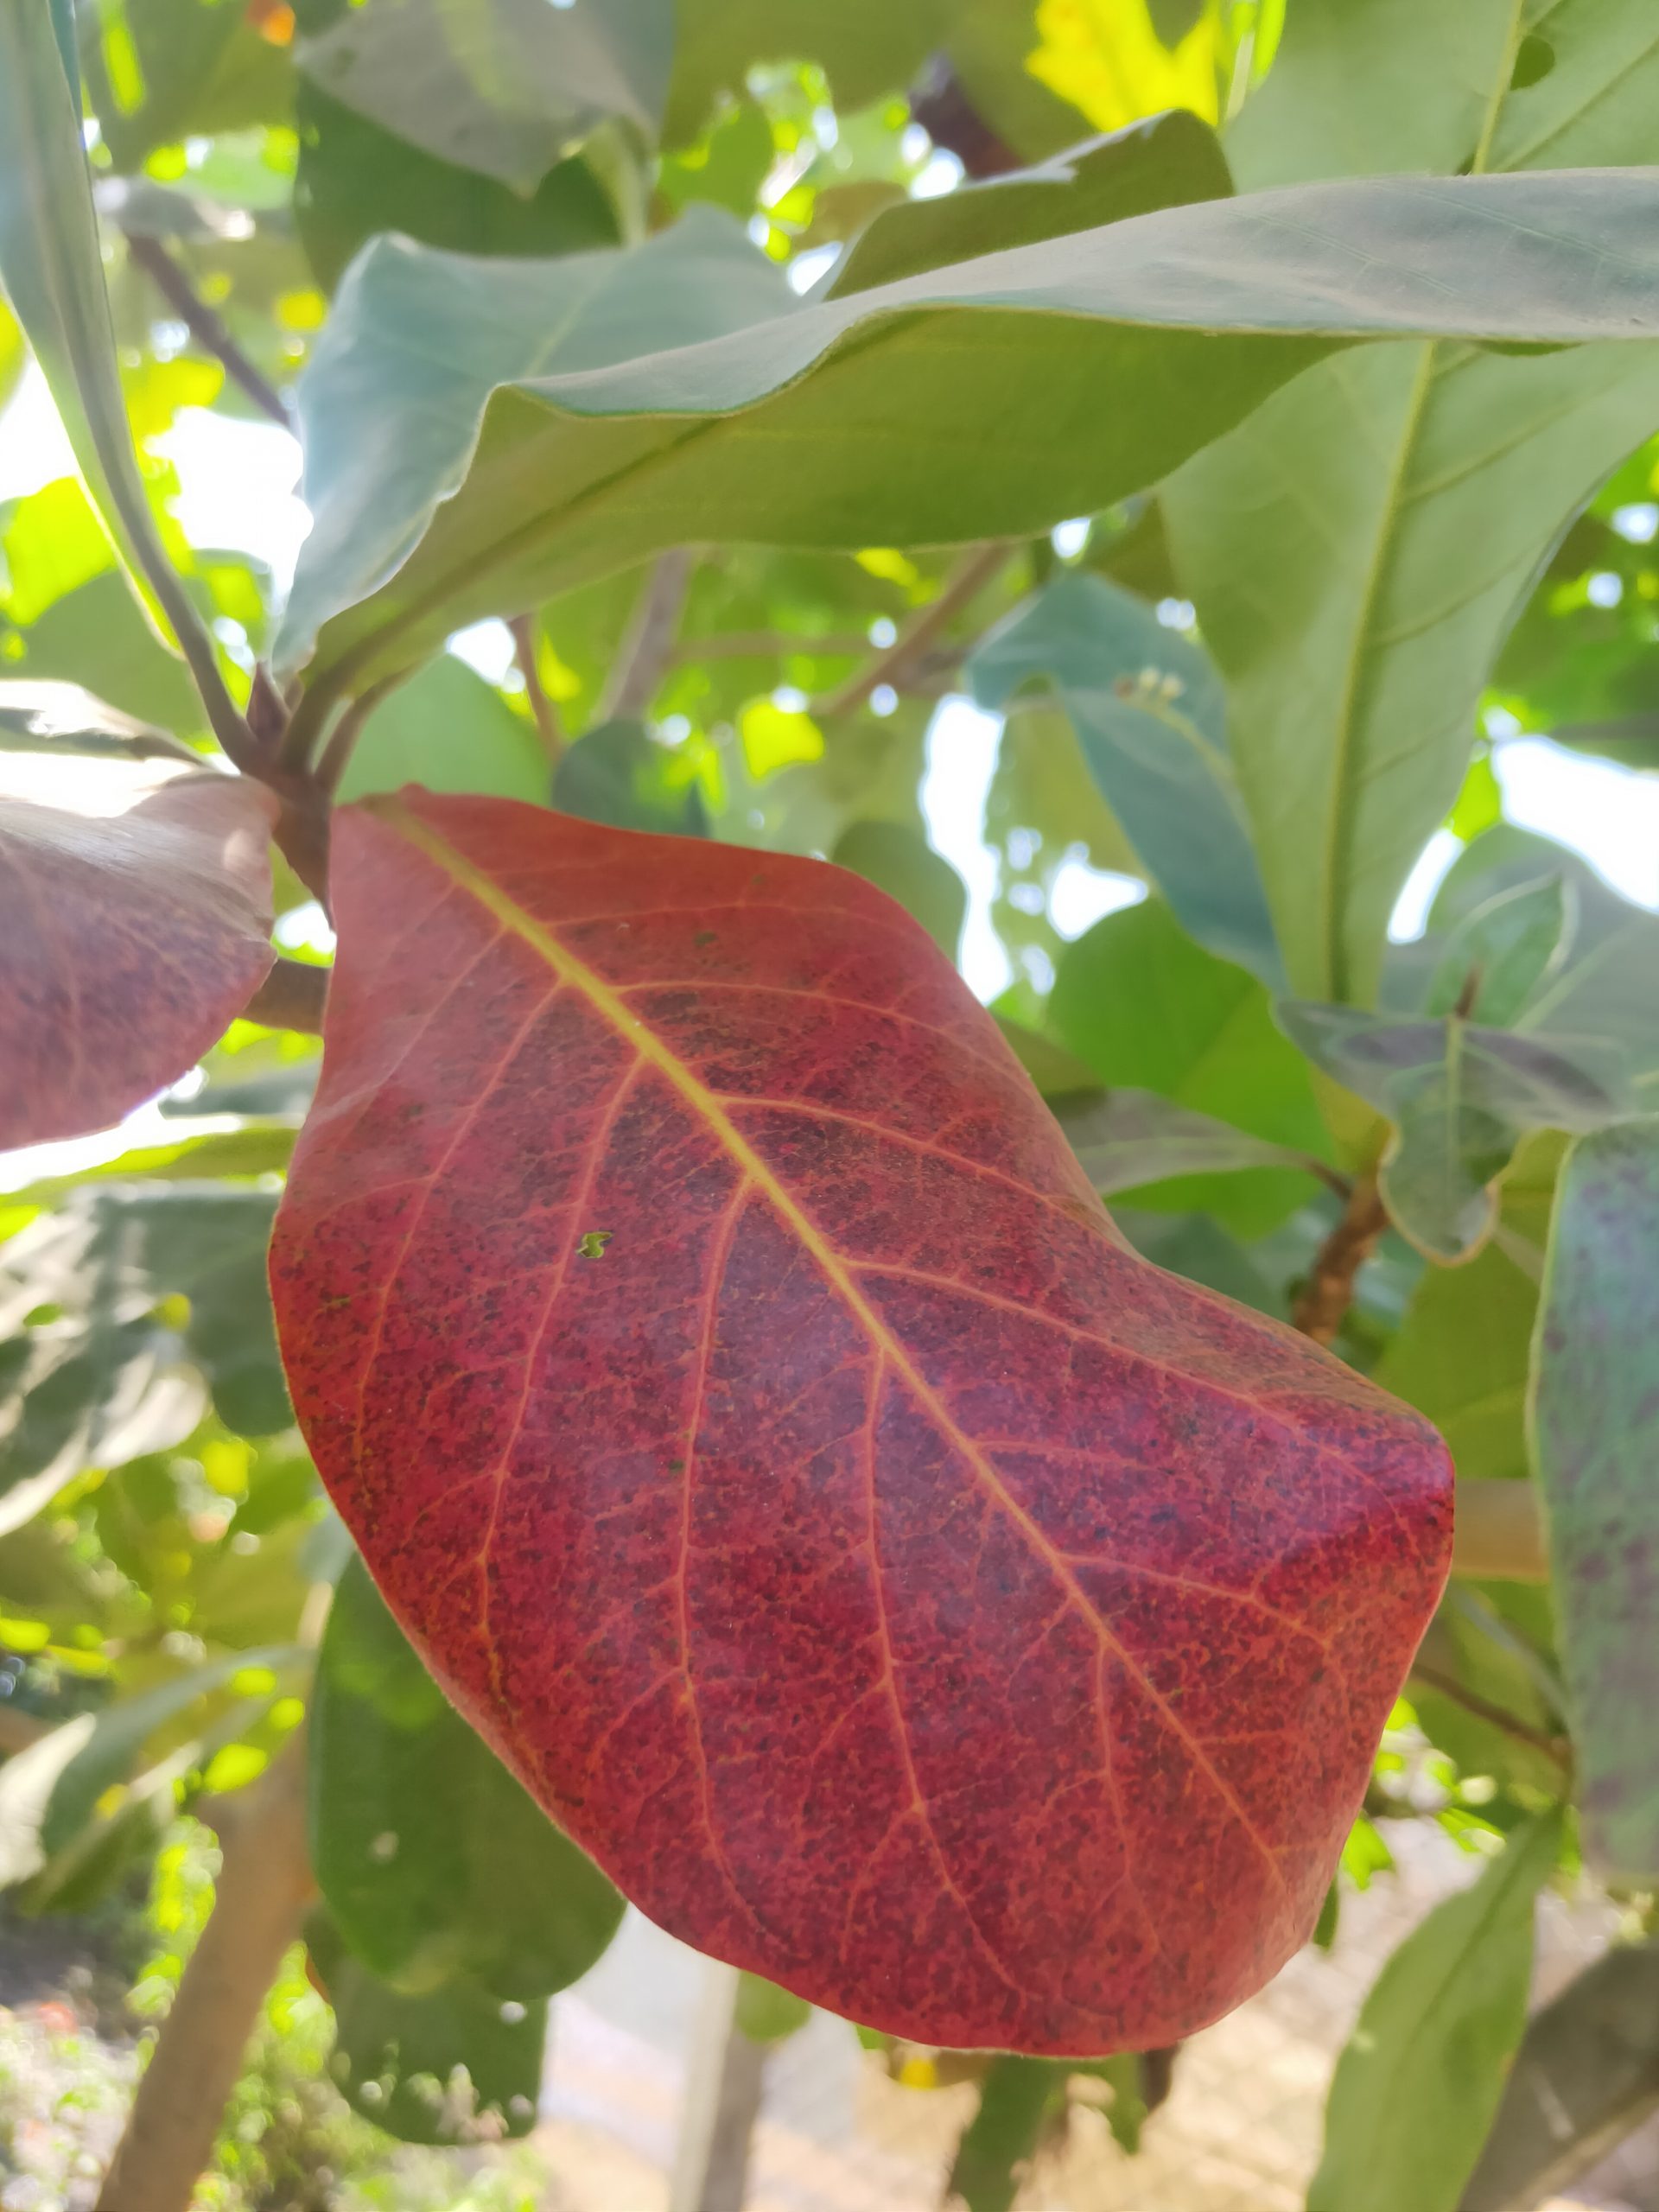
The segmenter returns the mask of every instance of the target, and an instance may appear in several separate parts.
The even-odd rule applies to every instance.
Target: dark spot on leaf
[[[579,1242],[578,1250],[581,1256],[589,1259],[599,1259],[604,1255],[606,1247],[612,1239],[613,1232],[600,1230],[590,1230],[582,1234]]]
[[[1510,90],[1520,91],[1536,84],[1550,74],[1555,65],[1556,57],[1554,48],[1548,40],[1535,33],[1523,38],[1518,49],[1510,83]]]
[[[713,944],[717,941],[716,932],[708,930],[703,930],[696,932],[694,937],[694,945],[700,950]]]

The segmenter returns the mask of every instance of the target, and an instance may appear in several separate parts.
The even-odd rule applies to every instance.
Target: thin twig
[[[1389,1219],[1373,1170],[1355,1179],[1341,1218],[1319,1251],[1308,1279],[1297,1294],[1292,1310],[1292,1325],[1315,1342],[1328,1347],[1335,1339],[1351,1304],[1357,1270],[1370,1255]]]
[[[124,234],[130,257],[147,275],[199,345],[219,359],[228,376],[257,407],[283,428],[292,430],[295,425],[289,403],[238,346],[219,315],[195,291],[189,280],[157,238],[128,231]]]
[[[916,613],[891,645],[838,687],[817,699],[810,709],[817,721],[833,719],[861,706],[876,690],[887,684],[897,691],[954,617],[979,594],[1003,567],[1015,548],[1009,542],[999,541],[974,549],[957,565],[936,597]]]
[[[696,557],[690,548],[677,548],[664,554],[657,561],[638,601],[596,715],[597,721],[643,715],[656,693],[670,664],[677,626]]]
[[[1571,1743],[1527,1723],[1508,1709],[1488,1700],[1419,1657],[1412,1665],[1412,1677],[1516,1740],[1528,1744],[1565,1770],[1571,1766]]]
[[[321,1034],[331,970],[327,968],[279,957],[243,1010],[242,1019],[273,1028],[286,1028],[310,1034]]]
[[[410,669],[385,678],[347,702],[329,734],[313,777],[317,788],[331,798],[337,790],[365,724],[382,701],[414,671]]]
[[[779,658],[799,657],[823,658],[857,658],[867,652],[870,640],[862,633],[828,633],[817,635],[766,631],[720,632],[678,640],[669,657],[671,666],[728,658]]]
[[[537,664],[534,618],[525,614],[513,618],[508,625],[514,640],[516,659],[525,686],[526,699],[550,765],[556,767],[567,749],[567,741],[556,706],[543,685]]]

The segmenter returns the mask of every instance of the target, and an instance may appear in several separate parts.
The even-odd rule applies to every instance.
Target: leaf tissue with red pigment
[[[1084,2055],[1173,2042],[1255,1992],[1308,1935],[1365,1786],[1375,1744],[1445,1576],[1452,1515],[1448,1458],[1424,1421],[1288,1330],[1155,1268],[1126,1249],[1000,1033],[920,927],[872,886],[821,862],[613,830],[516,803],[410,791],[341,810],[335,830],[338,952],[319,1099],[298,1146],[272,1249],[276,1302],[296,1403],[323,1477],[399,1619],[453,1699],[549,1810],[650,1916],[684,1940],[861,2021],[931,2044]]]

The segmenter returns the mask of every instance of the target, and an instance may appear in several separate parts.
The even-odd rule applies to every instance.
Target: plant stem
[[[1471,1691],[1455,1678],[1423,1662],[1420,1655],[1411,1670],[1413,1677],[1490,1725],[1537,1750],[1566,1771],[1571,1764],[1571,1745],[1565,1739],[1534,1727],[1507,1709]]]
[[[136,2094],[128,2122],[98,2199],[94,2212],[188,2212],[263,2003],[289,1944],[296,1938],[313,1885],[307,1845],[305,1758],[302,1738],[296,1735],[260,1779],[226,1803],[219,1816],[223,1859],[211,1916],[188,1963]]]
[[[670,664],[674,649],[675,635],[696,557],[690,548],[677,548],[662,555],[654,565],[636,606],[596,717],[601,721],[620,716],[639,716],[648,708]]]
[[[157,238],[124,231],[127,251],[136,266],[142,268],[200,346],[218,359],[230,378],[257,407],[283,428],[292,430],[294,424],[289,403],[241,349],[218,314],[194,290],[189,280]]]
[[[1015,547],[1009,542],[997,541],[971,550],[956,567],[933,600],[917,611],[892,644],[841,685],[813,702],[810,711],[817,721],[836,718],[862,705],[882,684],[899,689],[912,669],[958,613],[976,596],[1006,563]]]
[[[1373,1250],[1388,1221],[1374,1170],[1368,1170],[1355,1179],[1342,1216],[1316,1255],[1310,1275],[1295,1297],[1291,1317],[1294,1327],[1316,1342],[1328,1347],[1334,1340],[1352,1303],[1357,1272]]]
[[[720,632],[678,640],[671,655],[671,664],[696,664],[714,660],[746,658],[776,658],[801,656],[825,658],[861,657],[870,642],[861,632],[815,634],[766,631]]]
[[[544,689],[537,665],[534,620],[529,614],[514,617],[509,625],[514,641],[516,659],[524,683],[527,701],[550,765],[556,767],[567,747],[567,741],[556,706]]]
[[[243,1010],[243,1020],[313,1034],[321,1033],[331,970],[327,968],[279,957]]]

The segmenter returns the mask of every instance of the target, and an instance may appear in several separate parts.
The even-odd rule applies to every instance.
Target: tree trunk
[[[306,1825],[307,1772],[302,1739],[296,1737],[260,1780],[224,1802],[219,1821],[223,1858],[213,1909],[138,2086],[126,2127],[97,2202],[95,2212],[188,2212],[198,2179],[209,2163],[216,2135],[261,2005],[289,1945],[296,1937],[312,1888]]]

